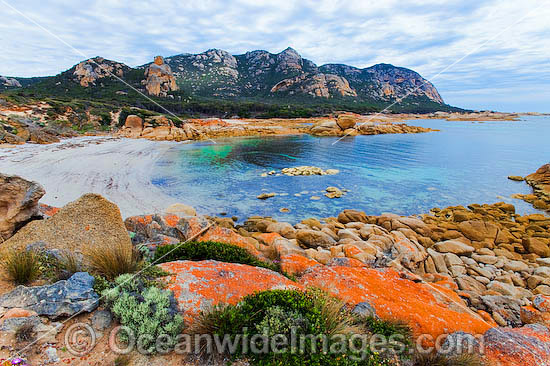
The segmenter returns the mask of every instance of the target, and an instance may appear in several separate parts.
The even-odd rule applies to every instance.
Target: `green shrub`
[[[154,258],[153,263],[162,263],[180,260],[202,261],[203,260],[214,260],[223,262],[244,264],[259,267],[261,267],[280,272],[280,268],[278,265],[261,261],[245,249],[232,244],[208,241],[203,242],[187,242],[174,245],[165,245],[158,248]]]
[[[169,291],[160,289],[154,286],[146,287],[140,279],[128,274],[118,276],[115,282],[116,287],[103,291],[102,295],[105,300],[107,306],[122,325],[129,327],[134,333],[137,340],[143,335],[149,336],[144,339],[143,346],[147,352],[154,353],[157,338],[162,335],[170,336],[167,346],[174,346],[177,341],[176,337],[180,334],[183,328],[183,319],[178,310],[173,294]],[[128,341],[127,334],[120,332],[121,341]]]
[[[236,306],[227,305],[215,307],[202,313],[195,322],[191,330],[193,334],[232,335],[232,342],[241,334],[249,340],[256,334],[272,337],[277,334],[288,335],[294,334],[299,343],[294,346],[299,347],[300,341],[306,347],[300,348],[287,347],[280,352],[274,352],[255,354],[250,354],[242,348],[242,343],[236,342],[236,351],[233,356],[239,358],[248,357],[252,364],[265,366],[278,365],[367,365],[371,366],[390,365],[390,361],[383,359],[366,348],[359,353],[353,353],[349,348],[341,351],[332,347],[343,342],[349,342],[352,335],[361,334],[365,329],[355,325],[356,319],[344,308],[343,303],[318,290],[301,291],[297,290],[270,290],[247,296]],[[258,340],[257,347],[261,349],[264,341]],[[323,352],[324,348],[333,352]],[[339,338],[330,337],[338,334]]]
[[[377,334],[382,335],[388,339],[398,341],[400,345],[404,345],[404,349],[397,345],[391,348],[391,344],[384,352],[384,354],[389,355],[397,353],[400,357],[409,359],[411,352],[414,348],[414,345],[412,331],[408,325],[400,321],[389,321],[370,316],[360,320],[365,326],[371,334]]]
[[[37,279],[41,274],[39,256],[34,251],[22,249],[18,249],[9,253],[3,262],[3,268],[5,276],[8,280],[19,285],[25,285]]]

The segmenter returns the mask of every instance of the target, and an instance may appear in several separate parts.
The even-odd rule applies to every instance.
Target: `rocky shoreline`
[[[40,250],[85,253],[87,248],[99,245],[132,245],[151,257],[161,246],[191,241],[228,243],[242,248],[263,262],[277,264],[290,280],[271,270],[247,265],[211,261],[180,261],[164,263],[160,267],[171,274],[167,282],[188,325],[210,305],[221,303],[235,304],[246,295],[275,288],[300,288],[317,287],[339,298],[351,308],[367,305],[382,319],[403,321],[411,327],[414,335],[426,334],[434,338],[465,333],[482,336],[487,359],[503,366],[535,366],[538,359],[550,359],[550,352],[545,345],[550,334],[550,217],[539,214],[519,216],[512,204],[473,205],[433,209],[431,213],[407,217],[390,214],[374,216],[355,210],[345,210],[337,216],[323,219],[308,218],[297,224],[276,221],[268,217],[251,217],[240,226],[232,218],[197,216],[193,208],[183,205],[172,206],[168,212],[128,217],[124,222],[117,206],[98,195],[88,194],[61,208],[37,204],[44,193],[39,184],[2,176],[14,184],[1,184],[0,194],[8,205],[0,219],[4,241],[0,246],[5,257],[11,251],[40,246]],[[18,323],[33,322],[38,332],[45,327],[56,335],[37,346],[31,358],[45,362],[48,349],[60,342],[64,335],[64,326],[40,318],[45,316],[55,320],[81,312],[92,312],[92,317],[83,313],[80,318],[95,326],[100,312],[92,289],[93,277],[80,273],[74,280],[50,285],[70,288],[57,300],[62,308],[44,308],[19,301],[9,285],[0,295],[0,323],[16,318]],[[19,287],[16,294],[34,299],[44,293],[36,287]],[[11,344],[14,328],[6,325],[0,332],[5,344]],[[88,294],[85,301],[70,298],[75,290]],[[503,346],[502,340],[519,339],[518,344]],[[57,347],[60,358],[65,359],[68,354]]]
[[[143,138],[158,141],[179,141],[212,139],[228,137],[260,136],[306,134],[318,136],[347,136],[430,132],[434,130],[406,124],[404,121],[418,119],[445,119],[449,121],[500,121],[517,120],[520,115],[494,112],[451,113],[445,112],[438,112],[430,114],[383,114],[359,115],[348,113],[338,113],[321,118],[305,118],[285,119],[281,118],[261,119],[236,118],[232,119],[209,118],[203,119],[184,119],[134,109],[135,114],[121,116],[122,110],[115,110],[96,115],[88,111],[81,111],[69,106],[54,105],[44,102],[37,102],[33,104],[17,105],[9,103],[0,99],[0,147],[4,145],[11,146],[27,143],[46,144],[58,142],[62,139],[83,135],[118,136],[133,138]]]

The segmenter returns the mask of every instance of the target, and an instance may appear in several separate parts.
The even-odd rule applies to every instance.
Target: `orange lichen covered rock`
[[[17,318],[21,318],[35,316],[39,315],[37,313],[33,311],[20,308],[13,308],[11,309],[10,309],[5,313],[0,321],[1,322],[2,322],[6,319]]]
[[[186,261],[180,261],[164,263],[160,265],[162,269],[173,274],[169,279],[168,288],[173,291],[187,323],[191,323],[197,314],[213,305],[222,303],[231,304],[236,304],[245,296],[260,291],[275,289],[283,289],[298,288],[299,285],[278,273],[267,269],[240,264],[220,262],[209,260],[200,262]]]
[[[539,324],[533,324],[518,328],[494,328],[489,330],[484,336],[485,355],[492,366],[550,366],[550,330],[544,326]]]
[[[51,206],[41,203],[39,203],[39,209],[43,216],[47,217],[47,218],[52,216],[56,214],[60,209],[61,208]]]
[[[320,263],[314,260],[298,254],[290,254],[281,256],[281,261],[280,263],[282,271],[292,275],[301,274],[307,271],[308,269],[320,266]]]
[[[276,239],[281,239],[282,237],[280,234],[273,232],[269,233],[262,233],[255,235],[255,238],[259,240],[260,242],[270,246],[273,245]]]
[[[493,326],[483,320],[479,315],[469,311],[467,307],[453,290],[433,284],[423,284],[400,278],[399,273],[391,269],[379,270],[363,267],[326,266],[307,273],[302,277],[300,282],[305,286],[312,286],[319,287],[340,298],[350,305],[355,305],[362,302],[369,302],[376,310],[377,315],[384,319],[396,319],[404,321],[410,325],[416,335],[425,334],[431,335],[435,338],[440,335],[460,331],[475,334],[482,334]]]
[[[253,245],[249,239],[242,236],[229,229],[217,226],[211,228],[205,233],[199,237],[198,241],[211,241],[227,243],[235,245],[243,248],[248,250],[252,254],[258,257],[261,257],[261,255],[257,248]]]

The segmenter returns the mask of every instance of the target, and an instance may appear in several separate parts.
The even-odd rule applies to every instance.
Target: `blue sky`
[[[85,58],[98,55],[134,66],[149,62],[157,54],[168,56],[181,53],[198,53],[210,48],[220,48],[235,54],[257,49],[263,49],[276,53],[290,46],[319,65],[326,63],[344,63],[359,67],[366,67],[383,62],[414,69],[433,82],[447,103],[466,108],[508,111],[527,111],[550,112],[550,0],[449,0],[299,0],[209,0],[157,1],[90,0],[85,2],[70,0],[0,0],[2,19],[0,23],[0,75],[17,76],[40,76],[57,74]],[[81,52],[77,52],[24,17],[20,12]]]

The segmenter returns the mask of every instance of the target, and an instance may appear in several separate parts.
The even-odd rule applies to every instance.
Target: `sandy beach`
[[[46,193],[40,202],[59,207],[78,198],[83,194],[91,192],[100,194],[118,205],[124,217],[146,213],[163,212],[165,208],[177,201],[164,193],[151,183],[151,171],[155,163],[164,152],[175,145],[171,142],[155,142],[144,139],[125,139],[106,137],[78,137],[47,145],[28,144],[0,149],[0,173],[18,175],[38,182],[44,186]]]

